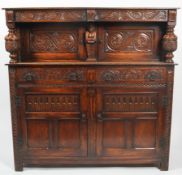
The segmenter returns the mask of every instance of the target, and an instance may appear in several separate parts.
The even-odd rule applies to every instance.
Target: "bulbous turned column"
[[[174,57],[173,53],[177,48],[177,37],[174,33],[174,28],[176,24],[176,10],[169,10],[168,17],[168,21],[167,26],[166,33],[163,37],[162,43],[164,54],[165,62],[171,63],[172,62],[173,62],[172,58]]]
[[[172,26],[168,26],[167,33],[164,35],[162,43],[163,49],[165,53],[164,52],[165,61],[168,62],[173,62],[172,58],[174,57],[173,53],[177,48],[177,37],[174,33],[174,28]]]
[[[18,46],[18,42],[19,40],[17,36],[16,37],[15,29],[9,29],[9,33],[8,34],[5,38],[5,47],[8,52],[10,52],[10,58],[11,58],[10,62],[13,63],[17,62],[18,53],[17,53],[19,48]]]
[[[9,28],[9,32],[7,36],[5,38],[5,46],[6,50],[10,53],[10,59],[11,57],[10,63],[14,63],[17,62],[18,58],[19,44],[19,38],[18,29],[17,31],[16,26],[14,20],[14,12],[10,10],[5,12],[7,13],[6,14],[7,26]]]

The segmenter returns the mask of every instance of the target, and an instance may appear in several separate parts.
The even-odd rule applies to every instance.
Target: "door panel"
[[[61,148],[79,148],[80,146],[80,122],[78,121],[62,120],[61,119],[58,123],[58,147]],[[73,132],[70,132],[71,131]]]
[[[116,121],[112,120],[108,121],[110,120],[104,122],[102,128],[103,126],[103,147],[106,148],[124,148],[125,146],[125,132],[124,124],[125,123]],[[114,137],[114,141],[113,139]]]
[[[83,44],[85,29],[84,25],[80,23],[77,23],[76,25],[68,23],[63,25],[62,23],[56,24],[51,24],[51,28],[50,25],[45,23],[40,26],[39,24],[33,24],[27,28],[27,25],[26,27],[22,24],[21,23],[20,29],[22,34],[21,41],[21,45],[24,45],[23,49],[21,49],[21,54],[23,58],[27,58],[31,59],[36,62],[37,61],[66,61],[73,60],[75,61],[84,60],[86,57],[85,49]]]
[[[140,119],[135,121],[134,130],[134,146],[136,149],[145,148],[155,148],[156,146],[156,120],[154,119]]]
[[[160,41],[162,36],[159,28],[163,26],[157,25],[149,24],[144,27],[140,24],[124,24],[126,25],[120,24],[103,24],[99,26],[98,35],[100,43],[99,44],[99,59],[102,61],[129,61],[127,62],[134,61],[150,61],[154,60],[159,59],[159,55]]]
[[[97,117],[96,152],[97,156],[113,156],[117,157],[131,155],[136,156],[140,156],[157,155],[157,151],[159,144],[160,135],[159,134],[161,125],[159,123],[161,119],[161,113],[162,111],[160,107],[161,95],[158,90],[153,90],[145,89],[144,88],[142,92],[138,90],[133,89],[111,88],[103,88],[97,90],[97,110]]]
[[[21,90],[21,95],[23,98],[23,107],[24,125],[24,129],[26,134],[24,137],[24,148],[29,155],[33,156],[50,156],[55,154],[55,150],[57,156],[87,156],[87,105],[86,90],[79,88],[60,88],[56,89],[46,88],[25,88]]]
[[[36,120],[31,120],[27,122],[27,144],[28,148],[45,148],[45,149],[49,147],[49,125],[48,121]]]

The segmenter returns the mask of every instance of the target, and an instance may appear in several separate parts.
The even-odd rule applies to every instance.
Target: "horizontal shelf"
[[[162,62],[156,61],[158,62],[25,62],[13,63],[9,63],[5,65],[12,66],[61,66],[61,65],[65,66],[67,65],[74,66],[78,65],[79,66],[98,66],[103,65],[112,66],[116,66],[120,65],[120,66],[124,65],[131,66],[136,65],[153,66],[151,65],[158,66],[167,66],[165,65],[169,66],[178,65],[175,63],[170,63]]]

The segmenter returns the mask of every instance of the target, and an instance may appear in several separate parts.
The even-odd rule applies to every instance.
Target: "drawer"
[[[150,67],[132,67],[128,66],[130,67],[105,67],[97,70],[96,77],[97,84],[98,83],[102,83],[110,84],[108,83],[117,84],[134,84],[138,83],[153,84],[162,84],[166,82],[166,68],[164,67],[154,67],[156,68]]]
[[[17,71],[17,75],[18,83],[40,84],[55,84],[57,83],[62,84],[71,83],[75,84],[78,83],[78,84],[86,82],[86,75],[87,69],[85,68],[69,68],[71,67],[66,68],[54,67],[34,68],[29,68],[25,67],[23,68],[18,68]]]

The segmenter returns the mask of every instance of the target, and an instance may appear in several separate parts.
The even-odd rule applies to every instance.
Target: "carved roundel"
[[[143,13],[139,11],[128,11],[127,13],[130,18],[134,19],[138,19],[138,20],[143,18]]]
[[[140,33],[140,35],[139,33],[137,37],[136,35],[136,39],[134,41],[134,48],[139,51],[149,51],[151,47],[150,48],[151,44],[151,41],[149,36],[144,33]]]
[[[63,47],[67,50],[73,50],[75,46],[75,40],[73,36],[74,35],[62,35],[62,39],[61,40]]]
[[[122,33],[113,33],[112,35],[111,33],[108,39],[108,44],[110,48],[116,50],[120,50],[120,48],[123,43],[124,38]]]

